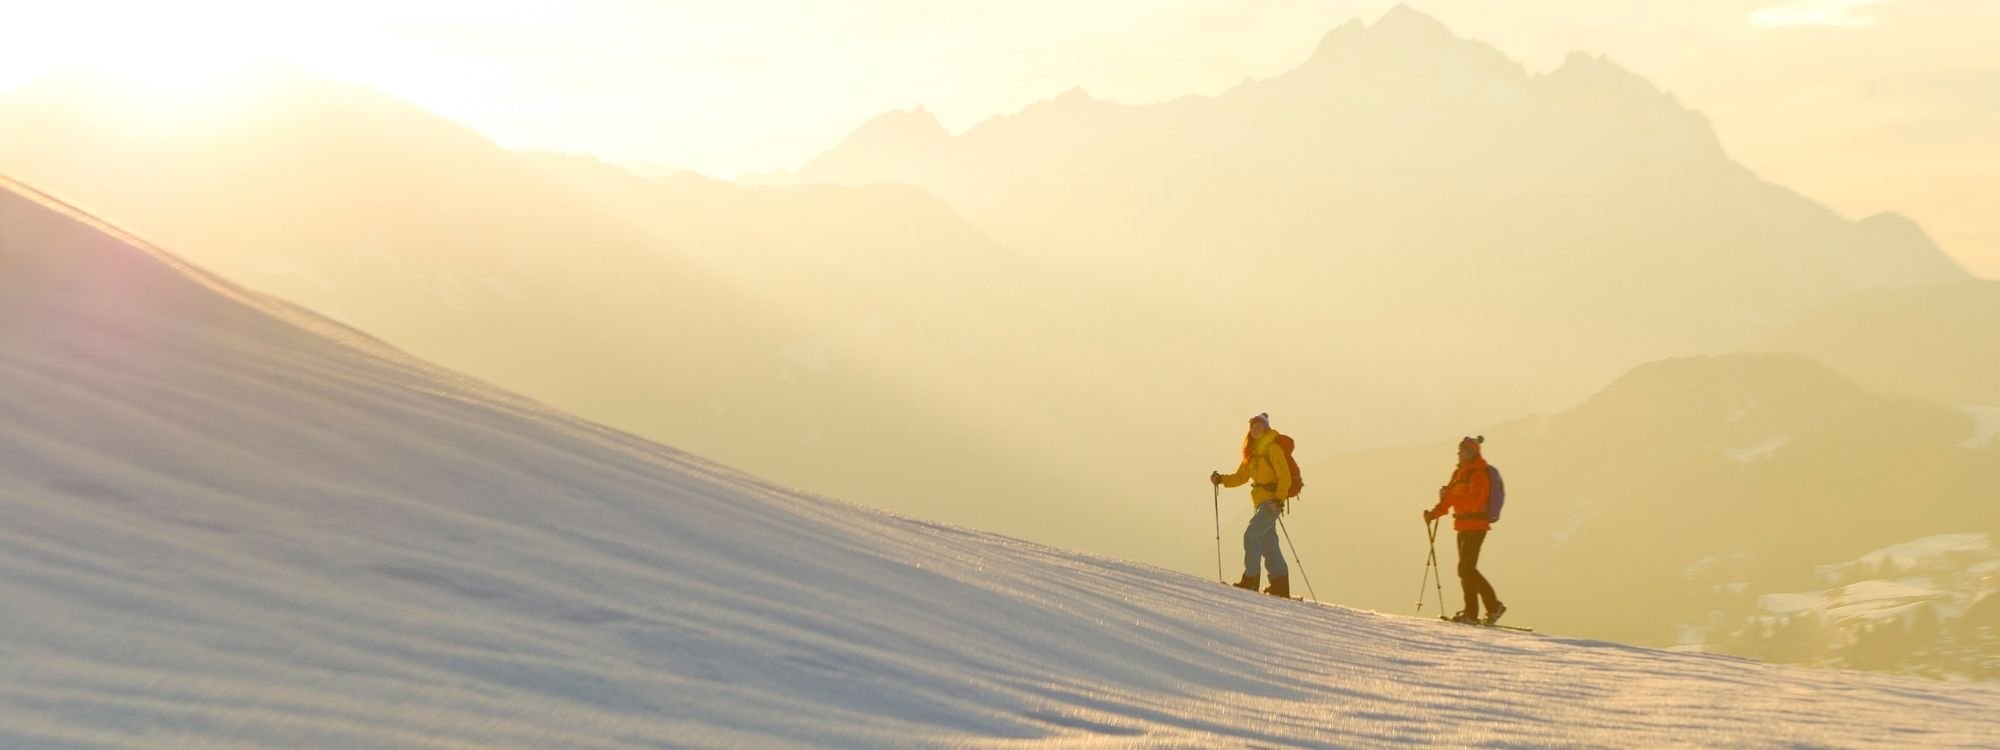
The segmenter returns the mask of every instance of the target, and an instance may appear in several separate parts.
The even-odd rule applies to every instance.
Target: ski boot
[[[1263,591],[1265,593],[1283,598],[1289,598],[1288,576],[1280,575],[1274,575],[1270,577],[1271,586]]]

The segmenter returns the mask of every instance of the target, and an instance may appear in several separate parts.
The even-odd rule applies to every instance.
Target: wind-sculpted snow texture
[[[2000,688],[1791,668],[1277,601],[1157,569],[879,513],[782,489],[664,447],[606,430],[410,360],[356,333],[224,284],[15,185],[0,193],[0,703],[0,747],[859,747],[1547,746],[1991,746]],[[1378,571],[1324,571],[1325,576],[1417,573],[1417,557]]]

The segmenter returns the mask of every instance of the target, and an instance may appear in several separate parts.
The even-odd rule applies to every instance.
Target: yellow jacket
[[[1246,481],[1252,482],[1251,502],[1256,506],[1275,499],[1281,500],[1289,495],[1294,480],[1282,449],[1276,442],[1279,432],[1267,429],[1264,433],[1252,446],[1252,457],[1240,465],[1234,473],[1222,477],[1222,486],[1233,487],[1242,486]]]

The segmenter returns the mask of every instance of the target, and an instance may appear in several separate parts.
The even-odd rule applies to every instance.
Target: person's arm
[[[1219,483],[1223,486],[1234,488],[1242,485],[1249,480],[1250,476],[1249,470],[1251,462],[1246,460],[1241,463],[1234,473],[1222,476]]]
[[[1448,486],[1440,489],[1439,500],[1435,506],[1425,512],[1426,519],[1433,519],[1441,517],[1445,515],[1450,504],[1451,500],[1451,488]]]
[[[1427,519],[1441,518],[1453,507],[1456,497],[1456,492],[1458,485],[1449,483],[1439,489],[1439,499],[1436,505],[1425,513]],[[1451,480],[1456,481],[1457,475],[1455,470]]]

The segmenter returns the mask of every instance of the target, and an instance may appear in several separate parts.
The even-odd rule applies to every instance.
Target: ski
[[[1504,629],[1519,632],[1534,633],[1534,629],[1523,627],[1500,624],[1466,623],[1458,623],[1472,625],[1477,627],[1494,628]],[[1437,619],[1446,622],[1457,622],[1451,618],[1442,616]]]
[[[1264,592],[1241,588],[1230,582],[1222,581],[1221,584],[1225,586],[1261,596],[1272,598],[1281,598]],[[1283,598],[1298,602],[1306,602],[1310,601],[1304,597],[1298,596],[1288,596]]]

